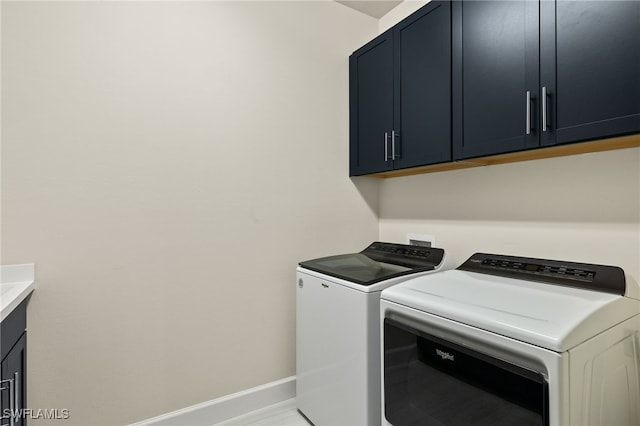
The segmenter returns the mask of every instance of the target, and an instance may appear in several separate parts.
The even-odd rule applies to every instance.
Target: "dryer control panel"
[[[480,253],[476,253],[457,269],[467,271],[547,283],[623,295],[626,289],[624,272],[620,267],[562,261]]]

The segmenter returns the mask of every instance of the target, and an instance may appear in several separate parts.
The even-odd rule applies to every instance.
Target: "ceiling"
[[[336,0],[337,2],[373,17],[379,19],[404,0]]]

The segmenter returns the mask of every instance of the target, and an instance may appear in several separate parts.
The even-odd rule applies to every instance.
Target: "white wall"
[[[348,54],[377,34],[377,21],[331,1],[297,2],[2,2],[2,264],[36,262],[37,287],[28,308],[28,407],[68,409],[71,417],[64,425],[123,424],[140,420],[295,374],[295,328],[294,269],[298,260],[361,249],[378,236],[376,181],[348,178]]]
[[[434,235],[436,244],[454,255],[458,265],[476,251],[615,265],[621,267],[640,283],[640,147],[621,150],[477,168],[384,180],[380,189],[380,239],[392,241],[405,241],[407,232]]]

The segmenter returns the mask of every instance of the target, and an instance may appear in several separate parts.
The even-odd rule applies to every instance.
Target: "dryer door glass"
[[[384,407],[386,420],[395,426],[428,424],[441,425],[548,425],[547,405],[548,397],[548,388],[543,376],[539,373],[499,360],[427,334],[390,319],[384,319]]]

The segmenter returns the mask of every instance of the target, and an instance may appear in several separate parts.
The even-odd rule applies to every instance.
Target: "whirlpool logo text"
[[[436,349],[436,354],[441,358],[444,360],[455,362],[454,355],[451,354],[447,352],[443,351],[439,349]]]

